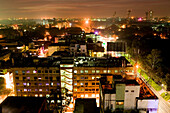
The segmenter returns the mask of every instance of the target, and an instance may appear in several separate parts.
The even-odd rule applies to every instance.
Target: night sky
[[[87,17],[85,18],[92,17],[111,17],[114,13],[116,10],[116,16],[127,17],[127,13],[128,9],[132,9],[131,16],[145,17],[145,12],[151,10],[155,11],[154,12],[154,16],[170,16],[170,0],[0,0],[0,19],[17,17],[16,18],[22,17],[25,18],[25,17],[29,18],[33,18],[50,17],[50,18],[54,17],[58,18],[59,17],[67,18],[68,17]]]

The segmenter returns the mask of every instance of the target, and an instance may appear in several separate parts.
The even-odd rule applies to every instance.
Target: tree
[[[149,54],[148,55],[146,59],[147,61],[148,66],[149,66],[152,71],[155,69],[157,69],[159,65],[162,60],[161,56],[160,58],[161,55],[160,54],[161,52],[160,51],[156,49],[152,49],[151,53]]]

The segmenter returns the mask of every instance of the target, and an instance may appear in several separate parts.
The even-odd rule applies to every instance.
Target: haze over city
[[[131,9],[131,16],[133,16],[144,17],[146,11],[153,10],[154,12],[154,16],[159,17],[166,16],[170,16],[169,9],[170,11],[170,0],[0,0],[0,19],[13,18],[51,18],[55,17],[68,18],[77,17],[75,18],[82,17],[88,17],[86,18],[93,17],[112,17],[113,15],[122,17],[126,17],[127,15],[127,11]]]

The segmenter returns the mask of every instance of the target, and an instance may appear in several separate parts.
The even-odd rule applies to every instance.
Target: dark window
[[[52,73],[52,70],[49,70],[49,73]]]
[[[41,73],[41,70],[38,70],[38,73]]]
[[[88,79],[88,77],[85,77],[85,79]]]
[[[27,79],[25,78],[27,77],[23,77],[23,80]]]
[[[96,83],[96,85],[99,85],[99,83]]]
[[[16,77],[16,79],[19,79],[19,77]]]
[[[131,90],[131,92],[134,92],[134,90]]]
[[[95,85],[95,83],[92,83],[92,85]]]
[[[16,85],[19,85],[19,83],[16,83]]]
[[[45,77],[45,79],[48,79],[48,77]]]
[[[92,89],[92,91],[95,91],[95,89]]]
[[[37,83],[33,83],[36,85],[37,85]]]
[[[88,89],[85,89],[85,91],[88,91]]]
[[[48,70],[45,70],[45,73],[48,73]]]
[[[74,79],[77,79],[77,77],[74,77]]]
[[[128,92],[128,90],[125,90],[125,92]]]
[[[81,79],[84,79],[84,77],[81,77]]]
[[[88,83],[85,83],[85,85],[88,85]]]
[[[99,89],[96,89],[96,91],[99,91]]]
[[[34,80],[37,80],[37,77],[34,77]]]
[[[60,77],[56,77],[56,78],[59,82],[60,78]]]

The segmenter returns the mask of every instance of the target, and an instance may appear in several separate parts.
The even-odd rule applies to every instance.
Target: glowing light
[[[139,68],[139,65],[136,65],[136,68]]]
[[[89,22],[89,20],[86,20],[85,23],[88,24]]]
[[[95,34],[98,35],[98,32],[96,30]]]
[[[138,18],[138,21],[142,21],[142,18]]]
[[[86,99],[88,96],[88,94],[85,94]]]
[[[126,25],[122,25],[121,28],[124,28],[122,29],[126,28]]]
[[[12,89],[12,91],[14,87],[12,74],[9,74],[9,71],[6,75],[5,73],[6,86],[7,89]]]

